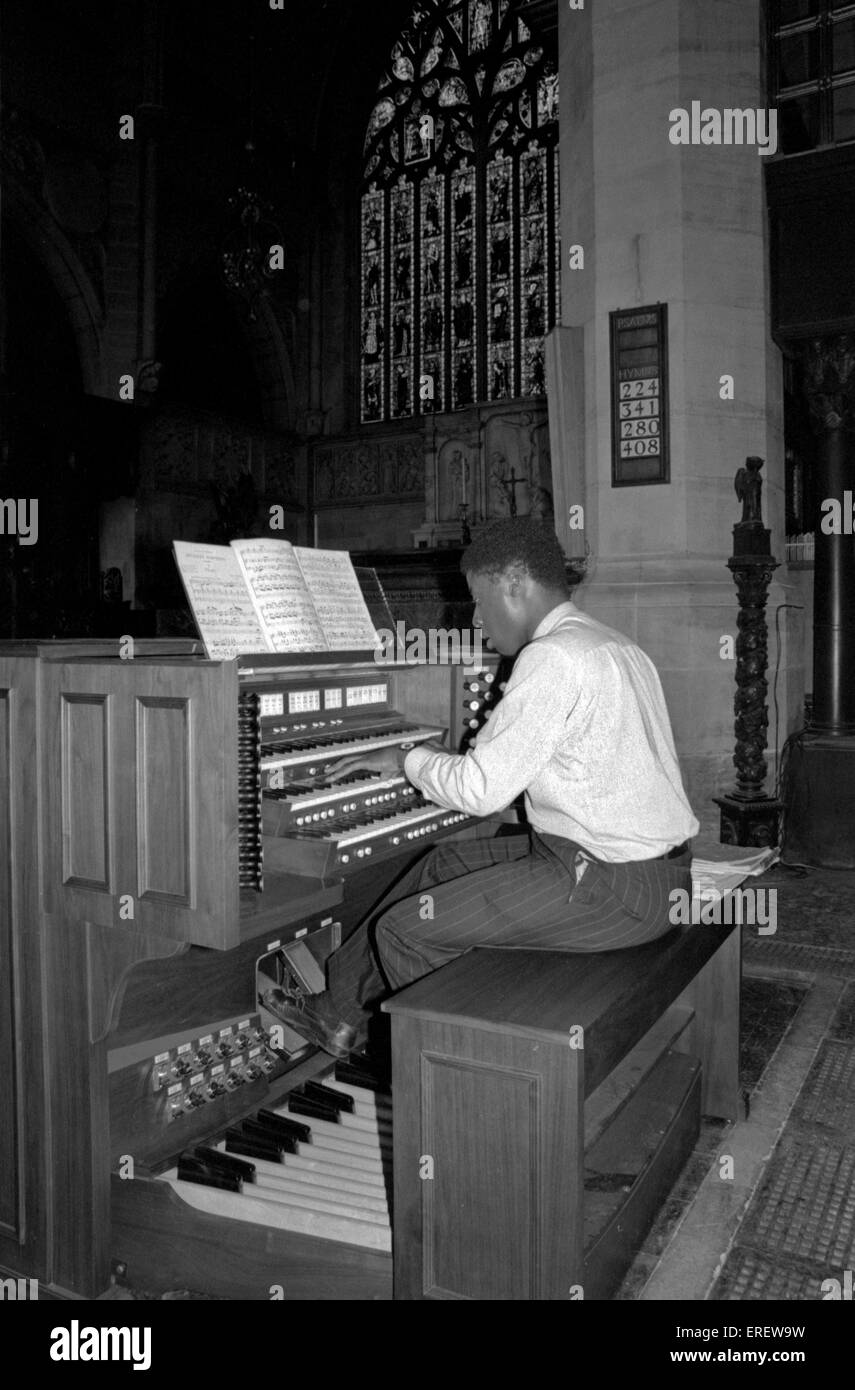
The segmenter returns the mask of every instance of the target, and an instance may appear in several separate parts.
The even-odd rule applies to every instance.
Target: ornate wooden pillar
[[[721,810],[720,839],[723,844],[768,846],[777,844],[780,802],[766,793],[767,699],[767,629],[765,611],[769,584],[777,564],[770,550],[770,532],[762,523],[760,469],[764,459],[751,456],[736,475],[736,492],[743,502],[743,517],[733,528],[733,554],[727,563],[736,582],[739,606],[736,651],[736,689],[734,700],[736,745],[733,760],[738,774],[734,791],[714,800]]]
[[[814,602],[813,711],[810,726],[800,733],[788,750],[783,793],[786,809],[783,856],[788,860],[835,868],[855,868],[855,534],[855,335],[841,335],[815,340],[803,345],[804,387],[819,441],[814,492],[819,511],[812,521],[815,535]]]

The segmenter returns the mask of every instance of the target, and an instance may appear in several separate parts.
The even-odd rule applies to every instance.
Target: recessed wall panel
[[[11,878],[13,859],[12,830],[12,692],[8,689],[0,689],[0,1054],[5,1060],[7,1084],[13,1088],[11,1106],[0,1127],[0,1234],[18,1236],[18,1165],[16,1158],[19,1135],[18,1123],[17,1070],[15,1063],[15,1015],[14,928]]]
[[[422,1183],[424,1246],[424,1295],[442,1298],[529,1300],[539,1296],[537,1232],[539,1159],[538,1129],[539,1077],[527,1073],[424,1054],[422,1061],[422,1154],[433,1158],[433,1178]],[[517,1252],[512,1263],[506,1257],[508,1249]]]
[[[63,882],[110,891],[111,802],[109,780],[109,747],[108,698],[102,695],[62,693],[61,743]]]
[[[191,722],[189,700],[151,696],[137,699],[137,819],[139,890],[140,896],[155,896],[191,906],[194,882],[193,838],[191,831],[192,802],[191,791]]]

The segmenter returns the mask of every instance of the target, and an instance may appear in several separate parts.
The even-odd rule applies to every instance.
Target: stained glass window
[[[390,55],[367,126],[361,216],[361,419],[366,422],[397,419],[437,410],[464,408],[476,402],[535,396],[545,393],[543,338],[559,316],[558,185],[557,141],[558,85],[554,44],[530,31],[513,0],[420,0]]]

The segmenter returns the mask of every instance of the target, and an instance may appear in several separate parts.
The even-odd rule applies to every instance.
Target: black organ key
[[[267,1133],[267,1137],[245,1132],[243,1128],[232,1127],[225,1132],[226,1152],[270,1161],[276,1163],[280,1163],[283,1150],[283,1142],[275,1139]]]
[[[388,1079],[381,1076],[365,1067],[350,1061],[341,1061],[336,1063],[334,1074],[336,1079],[341,1082],[378,1093],[388,1092],[390,1088]]]
[[[295,1114],[305,1115],[309,1118],[328,1121],[334,1124],[339,1123],[340,1110],[332,1105],[295,1092],[288,1095],[288,1110]]]
[[[337,1110],[352,1114],[355,1109],[355,1103],[353,1097],[344,1093],[333,1090],[319,1083],[310,1081],[305,1083],[301,1089],[303,1094],[309,1098],[314,1099]]]
[[[179,1180],[208,1186],[239,1193],[242,1189],[242,1180],[238,1175],[226,1172],[223,1168],[206,1162],[192,1155],[183,1155],[178,1159],[177,1172]]]
[[[311,1142],[311,1132],[310,1127],[289,1119],[263,1107],[256,1113],[255,1122],[271,1133],[275,1137],[283,1137],[293,1141],[307,1143]]]
[[[204,1145],[194,1148],[194,1156],[211,1165],[218,1167],[248,1182],[254,1181],[256,1170],[254,1164],[228,1154],[219,1149]]]
[[[253,1141],[257,1139],[265,1144],[274,1146],[283,1152],[296,1153],[298,1140],[294,1135],[281,1131],[277,1132],[271,1125],[265,1123],[254,1117],[250,1117],[241,1122],[241,1130],[244,1136]]]

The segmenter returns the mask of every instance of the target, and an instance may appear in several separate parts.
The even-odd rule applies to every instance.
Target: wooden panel
[[[423,1182],[424,1293],[428,1297],[467,1297],[474,1288],[488,1289],[495,1299],[531,1299],[538,1284],[538,1136],[541,1119],[539,1075],[422,1053],[422,1147],[435,1165],[433,1179]],[[469,1235],[476,1229],[482,1232],[481,1240],[471,1245]],[[513,1264],[506,1258],[509,1248],[516,1252]]]
[[[234,663],[185,662],[169,661],[43,662],[45,749],[43,764],[47,840],[44,862],[44,895],[47,911],[104,927],[140,931],[224,949],[240,941],[237,824],[237,677]],[[63,796],[55,793],[61,775]]]
[[[143,1177],[127,1183],[113,1177],[113,1256],[127,1263],[130,1283],[156,1293],[183,1288],[198,1290],[220,1299],[270,1301],[274,1289],[281,1289],[285,1301],[362,1301],[389,1300],[392,1295],[392,1261],[388,1255],[342,1243],[222,1218],[193,1210],[165,1183]]]
[[[735,1121],[739,1116],[739,1051],[741,972],[741,926],[734,926],[725,934],[720,927],[716,928],[721,938],[719,948],[687,989],[679,1002],[689,1004],[695,1012],[694,1048],[702,1066],[702,1113]]]
[[[191,825],[194,808],[191,799],[191,708],[188,699],[162,698],[139,698],[137,702],[137,774],[136,781],[139,866],[139,890],[141,897],[171,898],[185,906],[193,907],[192,892],[196,877],[195,848]]]
[[[583,1054],[567,1046],[518,1037],[396,1012],[392,1006],[395,1216],[394,1227],[395,1295],[397,1299],[571,1299],[571,1288],[582,1283],[582,1124]],[[437,1099],[423,1110],[420,1094],[425,1057]],[[422,1157],[434,1158],[434,1179],[422,1179]],[[479,1083],[486,1083],[489,1102],[482,1105]],[[441,1082],[436,1060],[447,1064]],[[432,1181],[440,1184],[435,1194],[428,1193]]]
[[[48,1281],[45,1092],[45,1049],[43,1033],[42,956],[38,888],[38,826],[36,777],[36,660],[29,648],[0,644],[0,1055],[4,1060],[0,1072],[0,1265],[20,1276],[37,1277],[43,1287]]]
[[[430,975],[414,984],[388,1004],[389,1011],[445,1018],[454,1016],[475,1028],[497,1028],[522,1037],[545,1038],[566,1046],[570,1028],[581,1025],[584,1030],[586,1061],[585,1077],[587,1094],[594,1090],[689,985],[720,948],[733,929],[697,926],[674,932],[646,945],[619,951],[586,955],[516,949],[512,951],[476,948],[442,968],[439,990]],[[735,1006],[730,986],[722,985],[713,992],[718,1003],[712,1017],[731,1026]]]
[[[18,1187],[19,1103],[17,1067],[8,1064],[15,1058],[15,982],[12,898],[12,710],[13,692],[8,688],[0,688],[0,1055],[7,1060],[0,1083],[4,1121],[0,1126],[0,1234],[17,1238],[20,1228],[20,1216]]]
[[[584,1284],[579,1257],[583,1204],[584,1097],[590,1096],[589,1118],[601,1131],[600,1153],[612,1166],[606,1180],[621,1180],[620,1156],[608,1151],[609,1136],[640,1126],[636,1106],[657,1147],[669,1126],[643,1093],[657,1087],[664,1064],[677,1076],[695,1076],[699,1064],[672,1051],[655,1063],[662,1041],[695,1046],[707,1075],[703,1107],[710,1113],[731,1116],[737,1088],[739,934],[693,927],[636,949],[584,957],[556,952],[473,950],[405,989],[382,1006],[392,1017],[395,1118],[395,1253],[397,1298],[568,1299]],[[632,1213],[615,1218],[594,1283],[604,1288],[622,1267],[693,1132],[692,1108],[676,1109],[674,1146],[651,1164]],[[509,1085],[503,1073],[538,1074],[535,1103],[525,1085]],[[432,1179],[419,1170],[427,1156],[435,1161]],[[583,1046],[573,1046],[571,1031],[581,1025]],[[537,1198],[527,1187],[536,1172]]]
[[[118,993],[122,977],[142,956],[153,957],[175,951],[176,943],[119,930],[105,931],[60,917],[44,917],[46,991],[52,1003],[45,1020],[49,1058],[49,1102],[54,1142],[50,1153],[49,1182],[54,1284],[85,1297],[94,1297],[108,1288],[110,1268],[109,1191],[110,1176],[108,1079],[105,1041],[92,1041],[100,1032],[108,1001]],[[97,979],[93,979],[93,957],[97,957]]]
[[[62,881],[110,893],[110,826],[113,807],[108,778],[108,705],[105,695],[64,694],[62,699],[61,722],[60,781],[51,791],[61,806]]]

